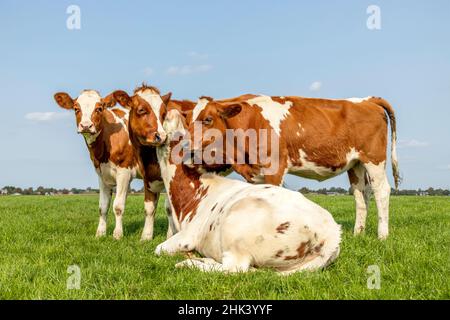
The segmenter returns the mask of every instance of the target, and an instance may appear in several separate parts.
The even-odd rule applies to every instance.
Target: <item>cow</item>
[[[84,90],[75,100],[68,93],[60,92],[55,94],[54,99],[60,107],[69,110],[73,110],[75,114],[78,133],[83,135],[99,180],[100,195],[99,200],[99,208],[100,216],[96,236],[101,237],[106,235],[107,223],[107,215],[111,201],[113,188],[116,187],[113,209],[115,216],[115,228],[113,234],[114,239],[121,239],[123,235],[122,219],[124,212],[128,189],[133,178],[142,178],[143,172],[138,156],[131,144],[128,131],[128,110],[113,107],[117,104],[112,93],[103,99],[96,90]],[[145,201],[145,223],[141,240],[151,240],[153,236],[154,215],[157,203],[157,194],[146,189]],[[149,181],[148,185],[160,180],[159,168]],[[155,163],[157,167],[156,158],[155,153]]]
[[[364,232],[370,191],[373,190],[378,210],[378,239],[386,239],[388,235],[389,199],[391,188],[386,175],[386,165],[388,137],[387,128],[389,118],[391,127],[391,158],[395,187],[398,187],[399,175],[396,151],[396,121],[393,108],[386,100],[377,97],[355,98],[340,100],[308,98],[291,96],[246,95],[246,99],[238,98],[225,101],[215,101],[211,98],[201,97],[194,109],[189,126],[190,140],[190,152],[196,157],[219,140],[224,148],[222,160],[232,164],[234,170],[240,174],[249,182],[266,183],[280,186],[286,173],[290,173],[298,176],[323,181],[347,171],[356,203],[356,219],[353,234]],[[241,146],[226,139],[227,135],[240,130],[246,132],[267,130],[267,137],[261,137],[256,134],[256,139],[253,143],[246,139]],[[259,158],[250,163],[249,158],[263,150],[267,155],[264,162]],[[218,132],[219,136],[215,140],[204,135],[209,132]],[[202,171],[209,166],[201,163]],[[273,141],[277,142],[273,148]]]
[[[283,275],[305,270],[313,271],[327,266],[337,258],[340,249],[341,233],[340,226],[335,222],[331,214],[299,193],[275,185],[256,185],[241,181],[233,180],[211,173],[202,173],[183,164],[183,157],[179,156],[180,144],[177,138],[184,136],[186,126],[185,119],[177,109],[171,109],[167,114],[163,124],[168,137],[166,143],[156,148],[162,175],[171,206],[171,212],[177,233],[156,247],[155,255],[195,251],[199,252],[204,258],[188,259],[177,264],[176,267],[194,267],[202,271],[245,272],[257,267],[271,267]],[[152,138],[152,128],[150,124],[138,118],[132,118],[130,127],[138,126],[147,128],[145,135],[139,138],[144,141]]]
[[[156,154],[156,147],[165,143],[166,138],[166,134],[162,126],[162,120],[169,109],[176,109],[184,113],[191,113],[196,103],[186,100],[171,100],[171,93],[161,96],[158,88],[144,84],[134,90],[134,94],[130,97],[126,91],[118,90],[113,92],[114,100],[129,111],[129,130],[130,140],[134,150],[138,157],[138,161],[144,177],[145,194],[146,204],[157,203],[159,192],[164,189],[164,184],[162,180]],[[173,235],[174,229],[168,202],[166,201],[165,207],[169,222],[169,227],[167,233],[167,239]],[[136,119],[140,121],[132,121]]]

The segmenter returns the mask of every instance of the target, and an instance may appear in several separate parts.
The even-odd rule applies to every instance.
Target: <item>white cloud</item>
[[[312,83],[309,88],[310,91],[318,91],[320,90],[322,86],[322,82],[318,81],[316,81]]]
[[[25,119],[35,122],[49,122],[67,118],[72,114],[68,113],[47,112],[31,112],[33,113],[28,113],[25,115]]]
[[[143,73],[147,76],[150,76],[154,74],[155,72],[155,70],[154,69],[150,67],[147,67],[143,69]]]
[[[208,64],[205,64],[201,65],[192,65],[176,66],[172,66],[167,69],[167,74],[172,75],[189,75],[193,74],[204,73],[210,71],[212,68],[212,66]]]
[[[209,58],[209,55],[204,53],[199,53],[195,51],[192,51],[187,54],[192,58],[196,59],[200,59],[204,60]]]
[[[407,140],[399,140],[398,144],[399,148],[420,148],[429,146],[429,143],[424,141],[420,141],[415,139],[411,139]]]

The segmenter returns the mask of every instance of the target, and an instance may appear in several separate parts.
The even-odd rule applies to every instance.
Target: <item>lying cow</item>
[[[342,231],[329,212],[304,197],[300,193],[271,185],[254,185],[244,182],[229,179],[210,173],[201,174],[183,164],[176,150],[178,143],[175,135],[184,135],[185,126],[184,119],[177,110],[170,110],[164,122],[164,128],[168,135],[168,143],[156,149],[164,183],[171,203],[173,219],[178,233],[158,246],[155,251],[157,255],[196,250],[206,258],[190,259],[177,264],[178,268],[185,266],[198,268],[203,271],[246,272],[252,267],[271,267],[284,274],[305,270],[315,270],[328,266],[338,255]],[[152,127],[149,123],[133,117],[130,126],[146,127],[146,135],[138,137],[144,141],[152,136]]]
[[[396,123],[393,109],[388,102],[380,98],[370,97],[362,99],[333,100],[296,97],[276,97],[248,95],[244,102],[241,97],[235,100],[221,101],[214,101],[210,98],[201,98],[193,111],[189,131],[191,138],[191,152],[197,154],[219,140],[225,149],[223,156],[227,163],[233,164],[233,169],[244,177],[248,181],[281,185],[287,172],[303,177],[322,181],[347,171],[353,190],[356,203],[356,220],[354,230],[355,235],[362,232],[365,228],[370,188],[374,191],[378,212],[378,238],[385,239],[388,235],[389,197],[391,188],[386,175],[387,121],[386,113],[391,122],[391,157],[395,186],[398,187],[399,177],[396,150]],[[272,134],[262,138],[256,134],[255,142],[245,142],[238,148],[226,138],[227,134],[236,132],[240,130],[245,132],[266,130]],[[259,157],[253,162],[248,161],[262,150],[267,154],[264,163]],[[211,133],[206,138],[205,133],[218,132],[220,136],[210,140]],[[199,140],[195,127],[201,125],[201,135]],[[277,141],[274,148],[272,142]]]
[[[128,110],[112,108],[116,103],[112,94],[102,98],[98,92],[93,90],[84,90],[77,99],[73,99],[66,93],[57,93],[54,97],[57,103],[61,107],[75,112],[78,133],[83,135],[96,171],[98,175],[100,191],[99,204],[100,217],[96,235],[100,237],[106,235],[107,221],[107,215],[110,205],[113,187],[116,187],[116,194],[113,205],[116,223],[113,235],[116,240],[123,237],[122,217],[124,212],[129,185],[132,179],[142,177],[142,170],[139,165],[138,156],[131,145],[128,132]],[[157,203],[158,193],[145,188],[145,224],[142,234],[142,240],[151,240],[153,236],[154,215]],[[148,186],[160,180],[159,167],[157,163],[155,150],[153,149],[155,155],[154,160],[155,174],[147,182]]]

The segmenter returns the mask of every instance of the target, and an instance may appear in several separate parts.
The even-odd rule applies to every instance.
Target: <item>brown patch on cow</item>
[[[213,101],[214,99],[212,97],[206,96],[202,96],[198,99],[200,100],[205,99],[209,101]]]
[[[287,229],[289,228],[290,224],[290,222],[286,222],[281,224],[276,228],[277,233],[284,234]]]
[[[351,185],[357,185],[359,182],[359,180],[353,168],[352,168],[348,170],[348,174]]]
[[[314,251],[317,253],[319,253],[324,245],[325,243],[324,239],[323,241],[321,241],[318,245],[314,247]]]
[[[123,120],[125,120],[125,116],[126,114],[123,110],[117,109],[112,109],[111,111],[118,117]]]
[[[282,250],[278,250],[274,256],[274,258],[281,258],[283,253],[285,252]]]
[[[347,165],[347,154],[353,149],[360,153],[360,160],[366,163],[370,162],[377,164],[386,160],[387,132],[387,120],[385,112],[381,106],[369,101],[354,103],[344,100],[334,100],[291,97],[287,97],[287,101],[291,101],[293,105],[290,109],[290,114],[281,124],[281,135],[287,146],[290,159],[293,165],[301,167],[300,150],[305,153],[305,160],[330,170],[330,176]],[[299,131],[299,123],[301,127],[301,134],[291,134]]]
[[[129,135],[126,129],[122,124],[117,122],[113,115],[110,111],[106,110],[103,114],[103,118],[101,119],[100,132],[96,140],[92,144],[88,146],[92,162],[96,168],[99,168],[101,163],[107,163],[110,161],[116,165],[123,168],[134,168],[137,164],[137,156],[134,151],[132,146],[129,143]]]
[[[302,242],[298,248],[297,249],[297,254],[292,256],[285,256],[284,260],[294,260],[303,258],[310,253],[312,249],[311,246],[311,241],[306,241],[308,242]]]
[[[199,204],[206,195],[208,191],[208,187],[201,186],[200,175],[195,169],[177,163],[174,176],[169,188],[172,204],[175,210],[175,214],[180,222],[184,220],[188,215],[190,222],[194,217]],[[176,145],[178,141],[172,141],[171,144],[172,147]]]

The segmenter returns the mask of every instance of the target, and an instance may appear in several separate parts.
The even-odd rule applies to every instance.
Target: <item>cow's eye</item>
[[[213,121],[212,117],[208,117],[203,120],[203,124],[207,125],[211,125]]]
[[[76,107],[74,108],[75,114],[78,114],[80,112],[80,108]]]
[[[101,106],[96,108],[96,112],[100,113],[103,112],[103,107]]]
[[[143,115],[147,114],[147,110],[144,108],[140,108],[137,110],[137,114],[139,115]]]

